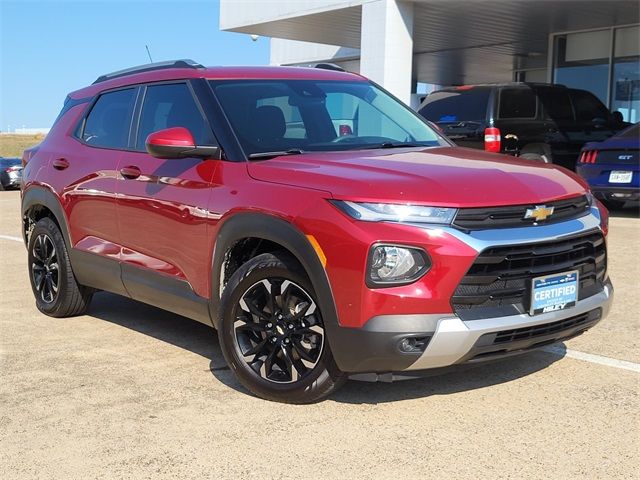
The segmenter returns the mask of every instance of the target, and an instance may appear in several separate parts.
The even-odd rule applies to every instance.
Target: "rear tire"
[[[346,375],[336,367],[326,336],[326,331],[312,285],[291,256],[284,252],[258,255],[244,264],[233,274],[224,290],[221,301],[221,320],[218,332],[221,347],[226,361],[242,385],[261,398],[284,403],[305,404],[318,401],[335,391],[346,381]]]
[[[93,296],[93,289],[78,284],[73,273],[68,253],[64,239],[57,225],[52,219],[45,217],[37,222],[30,235],[28,245],[28,260],[30,281],[38,310],[47,315],[54,317],[69,317],[84,314]]]

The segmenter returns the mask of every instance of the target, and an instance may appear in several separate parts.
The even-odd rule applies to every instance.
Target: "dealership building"
[[[439,86],[516,81],[557,83],[591,91],[613,110],[619,110],[627,121],[640,122],[640,2],[611,0],[412,0],[220,0],[220,29],[271,38],[270,63],[276,65],[300,65],[325,62],[334,63],[349,71],[358,72],[379,83],[407,103],[415,105],[419,98],[418,91]]]

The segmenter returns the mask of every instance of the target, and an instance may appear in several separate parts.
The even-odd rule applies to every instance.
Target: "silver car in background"
[[[0,157],[0,190],[19,189],[22,181],[22,162],[20,158],[8,158]]]

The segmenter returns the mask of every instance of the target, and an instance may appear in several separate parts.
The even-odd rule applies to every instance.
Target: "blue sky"
[[[56,0],[42,1],[20,0],[0,0],[0,131],[22,127],[37,128],[50,126],[60,109],[67,93],[91,83],[101,74],[149,62],[144,45],[149,46],[153,60],[158,61],[180,58],[191,58],[205,65],[254,65],[267,64],[269,57],[268,39],[262,37],[253,43],[248,35],[219,31],[219,2],[215,0],[90,0],[78,1]]]

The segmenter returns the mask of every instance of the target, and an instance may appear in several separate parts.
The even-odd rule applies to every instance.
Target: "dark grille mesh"
[[[495,247],[482,251],[458,286],[452,298],[452,305],[456,313],[464,319],[483,318],[482,310],[492,308],[491,316],[515,314],[528,312],[531,282],[535,277],[575,270],[579,271],[579,301],[601,291],[606,271],[606,248],[604,238],[600,232],[593,232],[556,241],[535,244]]]

